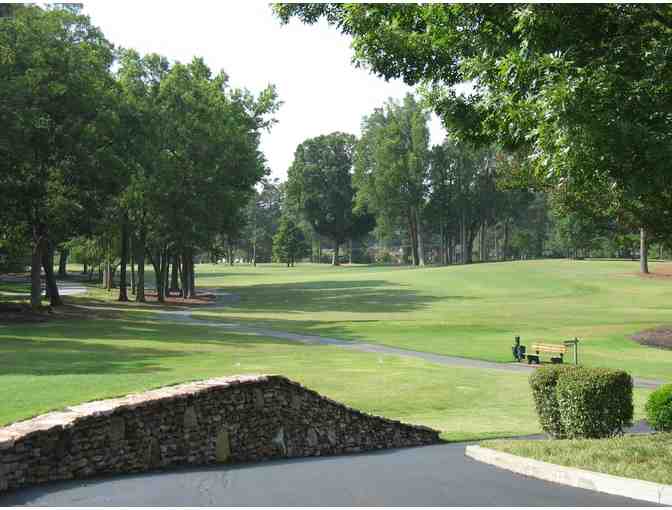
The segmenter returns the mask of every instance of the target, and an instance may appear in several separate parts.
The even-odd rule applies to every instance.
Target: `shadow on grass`
[[[471,300],[479,298],[471,296],[435,296],[418,292],[407,285],[381,280],[371,280],[365,281],[322,280],[310,282],[298,282],[253,285],[235,290],[240,296],[240,303],[228,305],[232,308],[253,308],[256,313],[282,313],[319,312],[332,311],[362,313],[391,313],[408,312],[428,308],[437,301],[452,300]]]
[[[186,353],[158,349],[123,346],[118,347],[99,343],[91,343],[73,340],[48,340],[10,339],[0,339],[0,374],[5,375],[64,375],[101,374],[115,373],[132,374],[158,372],[168,370],[160,366],[159,359],[163,358],[184,356]]]
[[[166,359],[186,358],[195,355],[218,354],[208,349],[199,349],[199,346],[214,346],[233,348],[237,350],[254,350],[263,344],[297,346],[296,342],[228,331],[224,328],[197,328],[193,326],[153,321],[120,319],[110,320],[59,322],[36,325],[20,325],[10,329],[0,328],[0,375],[33,375],[136,374],[165,372],[173,369],[163,366]],[[138,346],[137,342],[147,342],[148,346]],[[173,346],[170,348],[161,348],[161,344]]]

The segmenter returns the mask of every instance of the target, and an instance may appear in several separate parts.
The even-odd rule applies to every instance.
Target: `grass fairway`
[[[73,404],[188,380],[243,373],[281,373],[333,398],[365,411],[441,429],[446,439],[473,439],[536,432],[538,428],[525,375],[467,369],[449,369],[417,360],[346,351],[334,347],[298,345],[277,340],[229,333],[206,327],[168,324],[139,318],[126,318],[112,320],[51,322],[37,325],[0,326],[0,381],[1,395],[0,420],[2,424]]]
[[[502,437],[539,432],[526,374],[441,366],[413,359],[349,351],[329,346],[312,346],[227,332],[217,328],[173,324],[140,318],[140,314],[127,314],[122,318],[113,319],[56,321],[30,325],[0,326],[0,425],[69,405],[189,380],[244,373],[277,373],[285,375],[330,397],[367,412],[434,427],[442,431],[444,439],[457,440]],[[636,390],[636,409],[639,418],[648,391]]]
[[[617,262],[537,261],[425,269],[356,266],[339,268],[302,264],[291,270],[278,265],[242,266],[198,265],[198,284],[202,287],[218,287],[240,295],[241,299],[221,309],[195,308],[197,316],[258,323],[285,331],[300,331],[380,343],[433,352],[508,362],[512,335],[521,333],[524,343],[532,339],[557,341],[577,334],[584,339],[581,358],[588,364],[621,367],[643,377],[669,378],[672,352],[642,347],[628,339],[630,333],[668,321],[671,281],[633,277],[636,264]],[[280,373],[330,397],[369,412],[441,429],[447,439],[473,439],[534,433],[539,431],[525,374],[441,366],[418,360],[358,352],[325,346],[312,346],[236,333],[219,328],[161,322],[154,306],[144,307],[142,313],[133,305],[113,318],[56,320],[41,323],[0,324],[0,423],[4,424],[68,405],[189,380],[244,373]],[[67,303],[88,299],[111,300],[117,295],[94,289],[89,298],[65,297]],[[638,419],[648,391],[635,390],[636,412]],[[0,284],[0,291],[17,289]]]
[[[496,361],[510,361],[510,346],[517,333],[527,345],[534,341],[559,342],[577,336],[582,340],[580,348],[581,361],[588,365],[622,368],[642,377],[669,379],[672,365],[672,351],[663,351],[641,346],[628,338],[636,331],[672,322],[672,279],[639,278],[636,262],[545,260],[418,269],[402,267],[346,266],[336,268],[326,265],[300,264],[292,269],[277,265],[244,266],[198,265],[198,282],[200,286],[222,287],[241,296],[240,302],[229,305],[225,310],[198,314],[259,323],[285,331],[303,332],[389,345],[416,350]],[[672,264],[652,263],[652,270],[670,268]]]
[[[609,439],[536,441],[505,441],[501,440],[484,442],[483,446],[525,457],[561,465],[606,473],[618,476],[650,481],[665,484],[672,484],[672,433],[661,434],[624,436]]]

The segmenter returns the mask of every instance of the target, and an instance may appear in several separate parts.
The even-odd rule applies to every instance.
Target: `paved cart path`
[[[379,344],[373,344],[314,335],[285,332],[223,321],[201,320],[192,317],[193,309],[186,308],[182,310],[151,310],[162,320],[173,320],[193,325],[225,328],[235,332],[239,332],[309,344],[330,345],[351,350],[416,358],[442,365],[521,372],[529,373],[537,368],[523,363],[500,363],[474,359],[443,355],[426,352],[403,349]],[[209,305],[204,305],[201,309],[215,309],[239,301],[238,295],[217,289],[206,289],[216,295],[216,303]],[[73,295],[86,293],[87,288],[76,283],[59,281],[59,292],[63,295]],[[666,382],[661,380],[634,377],[634,386],[640,388],[655,389]],[[91,306],[79,305],[83,308],[92,309],[102,309],[114,311],[128,311],[128,308],[102,305]],[[4,281],[26,281],[25,278],[20,278],[3,277]],[[15,294],[6,292],[3,294]]]
[[[465,444],[443,444],[438,445],[345,456],[272,461],[258,464],[247,464],[181,469],[169,472],[118,476],[105,479],[61,482],[24,489],[0,497],[0,505],[65,506],[347,506],[578,506],[642,506],[648,503],[560,485],[522,476],[475,461],[464,455]]]
[[[187,308],[180,310],[152,310],[160,320],[190,325],[221,328],[234,332],[250,334],[271,338],[293,341],[306,344],[323,345],[329,345],[350,350],[415,358],[442,365],[528,373],[534,370],[539,366],[522,363],[502,363],[410,350],[377,344],[312,335],[286,332],[220,320],[197,319],[191,316],[194,311],[216,309],[239,300],[239,296],[217,289],[206,290],[217,295],[216,303],[199,307],[195,309]],[[635,387],[642,388],[655,389],[665,381],[633,377]],[[125,307],[103,306],[82,306],[91,309],[102,309],[114,311],[128,311]]]

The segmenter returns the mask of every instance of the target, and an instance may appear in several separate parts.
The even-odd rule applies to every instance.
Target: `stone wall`
[[[115,473],[138,472],[186,464],[258,461],[281,457],[321,456],[386,448],[423,445],[439,442],[438,432],[425,427],[413,426],[363,413],[326,398],[282,376],[238,376],[177,385],[119,398],[83,404],[0,428],[0,491],[49,481]]]

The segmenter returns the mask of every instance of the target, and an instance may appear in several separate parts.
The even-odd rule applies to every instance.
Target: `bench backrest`
[[[553,344],[547,344],[538,343],[530,345],[532,351],[553,353],[564,354],[567,352],[567,347],[563,345]]]

